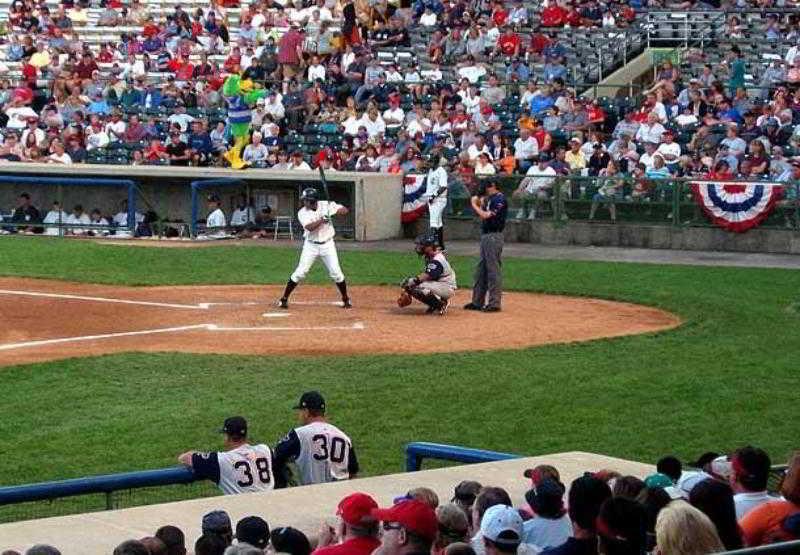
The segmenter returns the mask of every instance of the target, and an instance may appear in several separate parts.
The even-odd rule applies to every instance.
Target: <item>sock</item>
[[[289,279],[287,282],[282,298],[284,299],[288,299],[294,289],[297,287],[298,283],[294,282],[293,280]]]
[[[343,301],[348,299],[347,285],[345,280],[335,283],[341,295]]]
[[[444,238],[443,227],[441,227],[437,229],[438,240],[440,248],[444,250],[445,249]]]

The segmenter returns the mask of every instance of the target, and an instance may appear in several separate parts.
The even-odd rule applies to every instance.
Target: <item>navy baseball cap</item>
[[[261,549],[267,548],[270,538],[270,532],[267,522],[263,519],[257,516],[248,516],[238,521],[236,528],[236,539],[240,542],[244,542]]]
[[[228,417],[224,422],[223,426],[218,432],[223,433],[230,435],[243,436],[247,436],[247,423],[246,418],[239,416]]]
[[[203,534],[209,533],[214,534],[221,534],[228,533],[232,531],[231,521],[229,515],[224,510],[215,510],[204,515],[202,519],[202,530]]]
[[[326,405],[323,397],[318,391],[310,391],[302,394],[302,395],[297,405],[293,409],[304,409],[325,411]]]

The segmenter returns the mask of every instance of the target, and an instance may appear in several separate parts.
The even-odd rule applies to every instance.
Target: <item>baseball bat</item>
[[[330,202],[331,200],[327,181],[321,162],[318,166],[320,177],[326,201]]]

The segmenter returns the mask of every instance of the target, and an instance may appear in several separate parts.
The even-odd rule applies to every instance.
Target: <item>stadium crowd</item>
[[[535,7],[519,2],[411,1],[302,1],[216,2],[187,11],[178,3],[154,16],[147,2],[103,1],[100,13],[90,14],[90,3],[65,0],[55,9],[45,2],[15,0],[8,9],[3,64],[22,68],[19,81],[0,81],[0,160],[62,164],[81,163],[219,165],[231,139],[221,87],[226,76],[238,72],[266,91],[252,106],[252,135],[241,157],[254,168],[310,169],[320,164],[335,170],[417,173],[443,157],[456,180],[471,188],[476,177],[500,174],[545,177],[519,191],[536,197],[551,195],[547,175],[583,175],[607,178],[600,190],[567,192],[597,199],[664,197],[664,189],[651,180],[688,177],[788,180],[797,178],[795,152],[800,145],[800,55],[796,45],[765,71],[758,89],[745,90],[745,60],[737,47],[727,52],[725,63],[685,74],[667,60],[658,70],[651,88],[638,98],[621,103],[583,98],[570,83],[569,51],[556,31],[565,27],[602,30],[637,25],[638,3],[585,0]],[[799,34],[796,14],[768,16],[768,41],[797,43]],[[91,27],[141,29],[141,33],[121,31],[117,40],[96,45],[83,39],[83,31]],[[648,7],[718,9],[728,4],[687,1],[678,3],[649,2]],[[746,32],[747,22],[732,15],[728,30]],[[429,41],[420,57],[412,47],[412,35]]]
[[[609,555],[702,555],[749,546],[760,546],[800,538],[800,451],[791,456],[775,495],[767,492],[771,461],[763,450],[747,445],[725,456],[706,452],[688,468],[671,455],[657,462],[657,472],[643,479],[606,469],[586,473],[565,486],[556,467],[542,464],[523,473],[530,483],[523,505],[515,507],[507,490],[467,480],[456,485],[450,502],[441,502],[434,491],[420,486],[396,498],[392,507],[382,508],[367,493],[353,493],[341,500],[330,516],[337,516],[336,526],[323,522],[317,535],[310,537],[292,527],[272,528],[257,514],[240,519],[234,527],[228,514],[217,509],[202,518],[202,534],[193,544],[194,555],[252,555],[264,553],[283,553],[294,555],[530,555],[604,554]],[[184,533],[176,526],[162,526],[153,536],[123,542],[113,551],[114,555],[183,555],[189,551]],[[57,548],[40,544],[29,549],[25,555],[59,555]]]

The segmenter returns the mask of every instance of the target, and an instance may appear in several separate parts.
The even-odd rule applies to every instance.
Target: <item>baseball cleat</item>
[[[350,309],[353,307],[351,302],[349,298],[345,299],[343,299],[342,304],[342,308],[346,309]]]
[[[428,307],[425,312],[425,314],[432,314],[438,311],[438,308],[433,306],[428,306]]]
[[[278,300],[276,304],[278,308],[284,309],[288,309],[288,299],[284,298],[282,298]]]
[[[440,306],[437,311],[438,315],[442,316],[445,315],[448,309],[450,304],[449,300],[443,300]]]
[[[487,306],[489,305],[485,306],[481,309],[484,312],[500,312],[502,308],[495,306]]]
[[[463,307],[464,310],[469,310],[478,311],[482,310],[482,307],[474,303],[471,302],[466,304]]]

